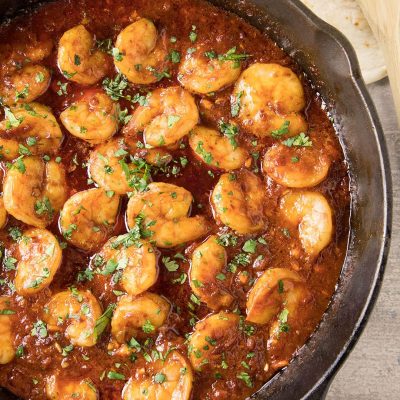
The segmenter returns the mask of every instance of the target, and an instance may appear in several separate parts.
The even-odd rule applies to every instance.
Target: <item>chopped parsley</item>
[[[162,384],[163,383],[166,381],[166,375],[160,372],[156,373],[158,374],[155,374],[154,378],[154,382],[158,384]]]
[[[279,129],[275,130],[272,131],[271,134],[272,137],[277,139],[282,138],[280,137],[289,133],[289,131],[290,121],[286,120],[285,120],[281,127]]]
[[[239,115],[241,104],[241,98],[243,95],[243,91],[241,91],[234,96],[232,96],[231,107],[231,113],[232,117],[236,117]]]
[[[235,124],[231,124],[227,123],[220,119],[219,124],[219,128],[223,135],[227,137],[233,149],[236,149],[238,146],[236,139],[235,139],[239,132],[238,128]]]
[[[282,142],[285,146],[290,147],[294,146],[297,147],[311,147],[312,145],[312,141],[309,136],[302,132],[299,135],[289,138]]]
[[[162,257],[162,261],[165,266],[169,272],[174,272],[178,270],[179,266],[179,264],[174,260],[173,260],[169,257]]]
[[[248,253],[255,253],[257,245],[257,241],[253,239],[250,239],[245,242],[242,248],[243,250],[244,251]]]
[[[203,141],[199,141],[198,143],[195,151],[200,155],[201,155],[204,160],[207,164],[211,164],[211,163],[213,160],[212,154],[208,152],[204,149],[203,144],[204,144]]]
[[[38,321],[34,323],[33,328],[31,331],[31,335],[33,336],[37,336],[39,338],[43,338],[47,337],[48,333],[47,330],[47,326],[43,321],[39,320]]]
[[[94,334],[95,334],[97,338],[99,338],[110,322],[115,308],[117,306],[113,303],[110,303],[105,311],[96,321],[96,323],[94,329]]]

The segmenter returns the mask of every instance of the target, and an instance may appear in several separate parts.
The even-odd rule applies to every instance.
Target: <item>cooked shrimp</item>
[[[183,62],[181,63],[178,76],[181,84],[190,91],[201,94],[207,94],[211,92],[215,92],[232,84],[239,78],[241,70],[240,65],[237,61],[225,60],[220,60],[216,57],[212,58],[206,56],[203,51],[199,51],[199,50],[191,54],[187,53]]]
[[[4,205],[3,197],[0,197],[0,229],[4,227],[7,222],[7,212]]]
[[[145,182],[150,176],[150,172],[145,164],[139,160],[125,161],[125,159],[129,153],[129,149],[122,138],[114,138],[108,142],[97,146],[91,153],[88,165],[91,178],[100,186],[107,190],[111,190],[118,194],[125,194],[129,192],[134,191],[136,187],[140,186],[140,182]]]
[[[220,312],[220,313],[211,315],[196,323],[193,334],[189,337],[189,355],[192,366],[197,371],[201,371],[203,365],[207,364],[216,365],[220,365],[223,358],[223,353],[222,349],[236,346],[240,343],[239,332],[239,323],[240,319],[238,315],[231,313]],[[218,345],[218,351],[215,350]]]
[[[82,85],[92,85],[105,76],[109,68],[109,60],[107,54],[95,49],[94,44],[95,44],[93,36],[89,33],[83,25],[77,25],[64,33],[59,42],[57,61],[61,72],[70,80]]]
[[[140,215],[144,217],[143,223],[152,233],[150,239],[155,242],[158,247],[169,248],[194,240],[206,234],[209,229],[208,223],[203,216],[188,217],[187,215],[193,201],[193,197],[190,192],[183,188],[175,185],[158,182],[149,184],[146,192],[137,194],[131,197],[128,203],[127,210],[127,222],[130,229],[134,227],[136,222],[136,218]]]
[[[148,105],[140,106],[136,109],[126,129],[135,133],[143,131],[146,144],[155,147],[168,146],[177,142],[183,137],[189,133],[192,128],[198,123],[199,115],[194,99],[190,93],[179,87],[170,87],[163,89],[157,89],[153,91],[148,101]]]
[[[72,400],[76,399],[81,400],[98,400],[98,395],[97,390],[92,382],[88,379],[83,379],[79,380],[75,379],[61,377],[57,375],[51,375],[46,381],[46,395],[49,400]]]
[[[19,104],[10,108],[6,108],[6,118],[0,122],[0,154],[7,160],[13,160],[21,154],[27,154],[40,155],[44,154],[51,155],[56,153],[61,144],[62,138],[62,133],[58,124],[54,116],[49,108],[43,105],[36,103]]]
[[[246,319],[251,322],[259,324],[267,324],[274,318],[283,307],[293,307],[289,302],[294,299],[290,294],[292,289],[298,284],[303,284],[304,280],[297,272],[283,268],[274,268],[266,270],[250,290],[247,302],[247,315]]]
[[[95,188],[82,191],[75,194],[66,201],[60,215],[60,228],[65,238],[72,244],[81,249],[88,251],[94,250],[100,246],[108,237],[115,223],[119,208],[120,198],[118,195],[109,196],[105,190],[101,188]]]
[[[272,147],[268,150],[264,157],[263,164],[263,172],[269,176],[275,181],[281,185],[293,188],[303,188],[316,186],[326,178],[330,167],[331,162],[328,156],[321,151],[314,148],[304,148],[294,149],[280,144]]]
[[[232,142],[229,138],[223,136],[216,131],[205,127],[197,126],[191,132],[189,136],[189,144],[196,156],[200,158],[205,163],[213,167],[228,171],[241,168],[249,156],[246,150],[237,146],[236,142]]]
[[[90,291],[78,290],[72,287],[72,289],[60,292],[52,296],[50,300],[45,306],[43,316],[43,321],[47,323],[47,327],[49,331],[61,331],[65,328],[65,335],[70,341],[74,345],[85,347],[90,347],[95,345],[97,341],[97,334],[95,330],[96,322],[102,313],[101,307],[98,301]]]
[[[214,234],[193,251],[192,262],[190,272],[190,285],[194,293],[199,297],[201,301],[205,302],[209,308],[216,310],[229,306],[233,302],[233,297],[227,290],[225,281],[217,278],[220,275],[224,276],[223,272],[227,262],[227,255],[224,247],[217,243],[217,238]]]
[[[10,307],[11,303],[11,297],[1,296],[0,299],[0,364],[6,364],[12,361],[15,356],[14,336],[13,331],[13,321],[15,318],[15,311]]]
[[[137,297],[127,295],[123,296],[119,301],[113,315],[111,322],[111,333],[118,343],[123,344],[132,337],[139,338],[144,338],[155,333],[164,323],[169,315],[170,309],[170,304],[162,297],[153,293],[147,292]]]
[[[106,94],[96,90],[90,90],[81,98],[66,109],[60,115],[60,119],[64,126],[71,134],[92,144],[97,144],[106,141],[116,133],[118,129],[118,112],[117,103],[113,102]]]
[[[45,93],[49,86],[50,85],[51,77],[50,71],[45,67],[37,64],[27,64],[11,75],[4,77],[2,84],[0,86],[0,95],[3,99],[4,104],[11,105],[15,103],[28,103],[32,102],[44,93]]]
[[[17,266],[15,281],[15,285],[17,293],[23,296],[33,295],[49,286],[52,281],[54,276],[61,264],[62,255],[62,251],[57,239],[52,233],[45,229],[34,228],[23,232],[23,240],[20,240],[18,246],[19,260]]]
[[[155,400],[189,400],[192,391],[193,375],[191,367],[184,357],[176,351],[172,351],[168,356],[165,361],[161,360],[157,360],[147,365],[145,369],[136,369],[135,375],[127,382],[123,390],[122,395],[122,400],[136,400],[140,399]]]
[[[300,240],[304,249],[309,256],[317,256],[331,241],[333,229],[332,218],[332,213],[330,205],[322,194],[315,192],[305,192],[290,192],[283,196],[280,202],[280,210],[284,218],[291,224],[298,227]]]
[[[238,116],[244,126],[253,134],[260,137],[268,135],[273,131],[278,129],[287,121],[290,123],[288,129],[288,135],[293,136],[298,134],[307,130],[307,125],[301,113],[305,106],[305,99],[303,87],[298,77],[291,69],[275,64],[267,64],[257,63],[252,65],[244,71],[235,86],[234,92],[232,97],[235,102],[240,105]]]
[[[240,234],[254,233],[262,230],[265,225],[264,204],[266,195],[262,189],[263,185],[262,181],[254,174],[246,169],[237,174],[222,174],[213,191],[211,197],[215,215],[223,224],[228,226]]]
[[[114,57],[114,62],[117,69],[127,77],[130,82],[137,84],[148,84],[153,83],[159,80],[165,69],[167,52],[164,36],[158,36],[157,30],[153,23],[147,19],[143,18],[129,25],[119,33],[115,45],[117,54]]]
[[[62,207],[66,199],[67,191],[65,172],[62,166],[54,161],[45,162],[39,157],[31,156],[18,159],[7,172],[4,182],[4,187],[3,196],[4,206],[8,213],[24,223],[40,228],[44,228],[51,223],[55,215]]]
[[[156,282],[158,274],[157,261],[155,250],[150,243],[142,240],[132,243],[128,243],[124,241],[126,234],[121,236],[112,238],[105,244],[99,254],[105,265],[110,264],[117,264],[114,270],[123,270],[120,282],[125,291],[129,294],[135,296],[145,291],[152,286]]]

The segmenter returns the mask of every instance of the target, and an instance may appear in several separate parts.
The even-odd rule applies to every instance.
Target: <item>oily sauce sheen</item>
[[[62,260],[53,278],[49,278],[50,258],[31,292],[15,289],[16,274],[24,256],[28,270],[44,262],[38,257],[29,265],[29,251],[41,251],[46,258],[55,247],[29,249],[30,224],[23,223],[11,206],[27,207],[27,200],[17,199],[18,184],[4,201],[9,214],[0,234],[3,245],[3,261],[0,271],[1,347],[10,349],[0,368],[0,384],[23,399],[69,398],[130,399],[180,399],[243,399],[257,391],[278,370],[286,366],[316,328],[332,297],[345,254],[348,233],[349,195],[347,170],[340,145],[321,101],[297,65],[266,36],[237,17],[220,10],[203,1],[175,0],[64,0],[43,6],[29,15],[23,15],[0,27],[2,92],[5,112],[0,139],[16,139],[18,148],[14,158],[5,151],[9,142],[2,142],[2,164],[4,192],[12,173],[17,181],[32,156],[38,166],[53,162],[66,173],[61,208],[72,195],[101,185],[93,172],[88,176],[88,164],[96,147],[115,139],[126,139],[118,156],[129,164],[129,154],[150,169],[151,178],[144,179],[129,196],[122,193],[115,219],[100,228],[91,222],[101,211],[104,200],[81,201],[70,215],[72,223],[64,227],[58,211],[44,225],[61,242]],[[140,293],[128,294],[120,278],[129,259],[120,260],[120,270],[96,259],[107,239],[127,233],[128,227],[137,231],[132,250],[140,248],[137,240],[149,241],[156,257],[154,283]],[[129,216],[126,211],[134,196],[147,196],[161,181],[190,191],[188,213],[169,219],[168,241],[150,232],[158,227],[142,216],[149,211]],[[157,144],[151,152],[141,144],[152,140],[139,124],[137,110],[152,106],[161,90],[174,87],[179,91],[183,84],[199,112],[199,125],[213,130],[219,142],[207,148],[208,130],[191,146],[200,130],[191,126],[167,146],[169,135],[176,135],[187,110],[187,103],[181,92],[173,93],[169,107],[157,103],[154,117],[170,112],[163,126],[154,128]],[[93,95],[111,87],[116,78],[122,79],[122,86],[114,85],[113,106],[118,132],[94,143],[84,139],[107,128],[100,118],[91,132],[83,125],[74,136],[61,114],[87,98],[92,108],[99,104]],[[82,84],[60,70],[59,43],[65,32],[81,24],[97,42],[85,57],[100,51],[99,60],[88,73],[95,82]],[[49,107],[63,133],[45,153],[30,149],[28,137],[39,140],[40,134],[19,120],[13,120],[7,110],[18,118],[16,99],[25,112],[28,96],[47,76],[50,71],[49,83],[33,102]],[[150,50],[152,61],[144,56],[127,79],[117,73],[124,70],[125,53],[114,47],[121,30],[144,18],[151,23],[139,29],[156,28],[157,43]],[[167,310],[160,327],[153,325],[148,307],[132,313],[149,312],[148,316],[121,313],[126,330],[121,341],[114,338],[109,320],[125,297],[130,301],[152,293],[162,297],[157,317]],[[71,345],[74,336],[66,331],[71,323],[96,317],[82,341],[87,343],[101,314],[109,309],[108,320],[94,345]],[[78,308],[78,316],[71,307],[54,326],[49,321],[49,303],[53,296],[66,290]],[[219,169],[218,156],[223,161],[236,148],[242,149],[243,161],[231,169]],[[28,64],[40,65],[29,87],[18,85],[19,73]],[[216,88],[206,95],[197,88],[196,74],[204,72],[206,85],[217,78]],[[92,227],[88,250],[72,242],[85,227]],[[142,46],[148,38],[136,32],[126,49]],[[203,61],[189,72],[181,64],[198,55]],[[254,65],[262,65],[260,75],[234,76]],[[32,210],[42,218],[49,210],[43,202]],[[223,196],[234,196],[240,191],[246,199],[232,204]],[[85,65],[84,54],[70,61],[73,68]],[[250,90],[264,79],[272,81],[258,92]],[[259,111],[252,96],[260,96],[266,105]],[[167,164],[150,165],[157,152]],[[171,247],[169,241],[182,237],[192,239]],[[100,309],[85,307],[90,294]],[[250,224],[235,223],[242,211]],[[28,252],[23,256],[20,243],[28,239]],[[153,82],[134,83],[136,74]],[[143,321],[135,332],[131,318]],[[179,188],[165,202],[179,199]],[[119,195],[107,189],[107,199]],[[217,190],[223,179],[228,189]],[[196,349],[201,333],[206,340]],[[215,294],[227,296],[224,304]],[[157,202],[158,191],[150,200]],[[183,112],[176,104],[183,101]],[[227,79],[218,87],[221,76]],[[70,47],[81,45],[77,39]],[[257,108],[245,115],[250,106]]]

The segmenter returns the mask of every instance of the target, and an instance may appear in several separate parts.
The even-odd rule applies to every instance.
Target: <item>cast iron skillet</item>
[[[388,253],[391,233],[391,215],[392,209],[390,168],[382,129],[376,111],[362,79],[355,53],[348,41],[337,31],[316,17],[297,0],[211,0],[215,5],[237,14],[259,29],[266,32],[291,56],[297,61],[321,95],[332,115],[349,166],[352,198],[351,207],[351,229],[346,258],[335,295],[317,330],[289,366],[277,374],[251,398],[258,400],[285,400],[306,399],[310,400],[323,399],[333,376],[360,336],[378,293]],[[39,0],[0,0],[0,18],[5,19],[40,2]],[[0,390],[0,400],[15,400],[16,397]]]

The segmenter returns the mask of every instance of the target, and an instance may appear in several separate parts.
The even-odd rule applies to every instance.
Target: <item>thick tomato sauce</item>
[[[38,41],[51,40],[54,46],[51,55],[40,63],[52,69],[52,82],[48,91],[36,101],[50,107],[56,117],[87,89],[65,79],[57,67],[57,43],[65,31],[82,22],[98,40],[114,39],[124,27],[139,17],[149,18],[169,37],[177,37],[176,43],[170,43],[170,48],[183,54],[192,46],[189,36],[193,24],[203,46],[222,54],[235,45],[240,52],[252,55],[241,64],[243,69],[255,62],[276,63],[290,67],[299,74],[306,93],[307,106],[305,112],[311,138],[316,146],[323,146],[332,163],[328,177],[312,190],[322,193],[327,199],[334,214],[334,233],[331,243],[311,262],[302,251],[297,230],[287,226],[277,213],[279,199],[286,189],[261,173],[261,161],[266,149],[276,141],[272,138],[258,139],[257,146],[252,145],[253,138],[244,128],[240,130],[239,143],[253,153],[252,170],[261,177],[266,187],[266,205],[268,221],[261,235],[267,244],[257,245],[257,252],[251,255],[251,264],[239,268],[248,274],[247,284],[232,277],[229,288],[235,299],[231,309],[246,316],[246,300],[249,289],[261,272],[272,267],[293,268],[305,279],[312,294],[312,312],[305,313],[299,330],[282,333],[279,344],[271,349],[268,345],[269,327],[253,325],[254,331],[231,349],[227,360],[229,368],[219,370],[220,376],[216,378],[214,369],[195,374],[192,399],[242,399],[259,389],[304,343],[317,326],[334,292],[345,254],[348,233],[349,195],[347,170],[338,139],[318,97],[297,65],[266,36],[240,19],[201,1],[177,0],[65,0],[42,6],[31,14],[22,15],[0,28],[1,60],[6,60],[14,49],[18,62],[24,63],[24,48],[34,47]],[[15,271],[0,270],[0,294],[11,296],[17,315],[14,324],[15,346],[24,345],[24,355],[0,367],[0,385],[24,399],[45,399],[45,379],[57,371],[66,379],[83,376],[92,379],[101,399],[119,399],[125,380],[110,380],[104,373],[119,364],[118,372],[128,378],[147,363],[141,356],[134,362],[106,352],[110,336],[108,327],[97,345],[89,348],[76,348],[64,358],[54,344],[64,347],[70,344],[63,334],[50,333],[44,339],[31,335],[33,324],[39,319],[45,304],[52,295],[71,286],[92,291],[105,309],[109,303],[117,303],[117,296],[112,292],[120,287],[111,284],[109,278],[96,277],[92,280],[77,281],[77,275],[86,269],[91,255],[68,245],[63,251],[63,262],[50,286],[34,296],[22,298],[15,293],[12,285]],[[175,346],[183,355],[188,354],[184,336],[193,331],[189,306],[191,291],[187,278],[191,253],[202,240],[171,250],[158,250],[159,274],[157,284],[150,290],[166,297],[174,306],[166,324],[149,344],[149,354],[156,344],[166,349]],[[171,151],[175,161],[167,171],[159,171],[153,175],[153,181],[163,181],[185,187],[195,196],[191,213],[205,215],[212,226],[212,233],[221,232],[222,227],[215,222],[210,204],[210,194],[221,174],[194,157],[190,146]],[[58,154],[66,170],[69,195],[94,186],[89,184],[86,164],[91,148],[88,144],[70,135],[60,123],[65,138]],[[216,128],[220,119],[230,120],[230,95],[233,88],[229,87],[211,96],[195,96],[203,124]],[[9,228],[16,227],[22,231],[28,227],[10,216],[6,227],[2,229],[1,236],[7,254],[11,254],[16,245],[9,235]],[[171,77],[149,86],[148,90],[177,85],[177,64],[170,63],[169,70]],[[170,273],[161,262],[163,256],[173,257],[178,253],[184,254],[185,260],[177,259],[179,270]],[[127,232],[124,217],[127,200],[123,200],[113,236]],[[228,260],[241,251],[243,245],[251,236],[240,236],[237,245],[228,247]],[[205,305],[195,305],[195,319],[202,319],[211,312]],[[56,217],[48,228],[63,242]],[[249,373],[252,388],[236,376],[243,371]],[[59,83],[68,83],[66,94],[58,95]],[[131,85],[127,93],[144,92],[142,87]],[[109,78],[116,75],[110,56]],[[7,63],[1,62],[0,73],[7,74]],[[178,160],[185,156],[188,162],[184,168]],[[122,108],[131,105],[121,100]],[[211,108],[204,106],[208,102],[213,103]],[[255,354],[246,360],[247,353]],[[261,254],[262,261],[254,261]],[[271,367],[265,372],[266,363]],[[101,80],[95,87],[101,87]]]

